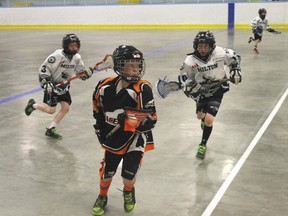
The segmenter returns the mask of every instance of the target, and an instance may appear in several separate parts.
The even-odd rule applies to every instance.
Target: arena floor
[[[172,94],[166,99],[161,99],[155,94],[156,106],[159,118],[154,133],[156,149],[146,154],[136,184],[136,193],[137,207],[131,215],[140,216],[201,216],[254,216],[287,215],[288,207],[288,167],[288,134],[287,89],[288,85],[287,60],[288,40],[287,31],[278,36],[264,32],[263,42],[259,47],[260,54],[256,55],[252,52],[253,45],[247,43],[251,31],[238,31],[214,30],[217,45],[233,49],[242,56],[243,83],[236,86],[232,84],[230,90],[225,96],[216,119],[211,137],[208,144],[207,158],[202,162],[195,159],[196,148],[201,138],[200,122],[196,119],[194,102],[179,91]],[[91,30],[1,30],[0,45],[1,90],[0,95],[1,125],[0,166],[0,215],[11,216],[89,216],[99,190],[98,171],[103,154],[92,127],[93,123],[91,99],[93,90],[98,81],[105,77],[115,75],[113,71],[98,72],[85,82],[74,80],[71,87],[71,93],[73,101],[72,108],[60,125],[59,129],[64,138],[60,141],[54,141],[45,136],[45,127],[49,126],[53,116],[36,111],[27,117],[24,112],[24,108],[31,97],[40,103],[43,94],[38,84],[38,69],[46,57],[61,46],[62,36],[67,33],[76,33],[81,41],[80,53],[87,67],[93,65],[121,44],[133,45],[142,51],[146,56],[147,69],[144,77],[154,85],[159,78],[167,74],[171,81],[177,79],[179,69],[187,53],[191,52],[193,39],[198,30],[163,30],[159,31],[145,30],[101,31]],[[109,200],[106,210],[106,216],[126,215],[123,209],[122,184],[119,171],[115,177],[109,191]]]

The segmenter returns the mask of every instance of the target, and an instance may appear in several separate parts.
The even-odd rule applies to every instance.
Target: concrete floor
[[[263,42],[259,47],[260,55],[253,54],[251,44],[246,43],[251,31],[242,31],[228,32],[224,30],[214,30],[217,45],[234,49],[242,56],[243,83],[237,86],[233,85],[225,97],[216,120],[208,146],[207,158],[202,162],[195,160],[196,149],[201,137],[200,122],[196,119],[194,102],[190,100],[181,92],[175,92],[164,100],[155,95],[159,120],[154,131],[156,150],[146,154],[142,168],[139,173],[136,188],[137,209],[130,215],[145,216],[170,216],[174,215],[191,216],[209,215],[218,216],[283,216],[288,214],[288,177],[287,112],[288,102],[286,98],[288,81],[287,64],[288,37],[286,31],[280,35],[264,34]],[[142,50],[146,57],[147,69],[144,78],[155,84],[158,78],[167,75],[172,80],[177,78],[179,68],[187,53],[192,52],[192,41],[198,30],[144,31],[48,30],[1,30],[0,45],[0,69],[1,73],[0,88],[1,131],[0,136],[0,215],[11,216],[89,216],[99,190],[98,171],[103,154],[92,127],[93,123],[91,100],[93,90],[98,81],[107,76],[114,75],[114,71],[100,72],[84,83],[80,80],[73,81],[71,89],[73,103],[72,109],[58,127],[64,139],[56,142],[44,136],[46,126],[50,124],[52,117],[37,110],[29,118],[25,115],[24,108],[30,97],[42,102],[42,94],[38,84],[38,68],[47,56],[61,46],[62,35],[73,32],[79,36],[82,44],[80,52],[87,66],[93,65],[107,53],[111,53],[119,44],[131,44]],[[106,211],[106,216],[119,216],[124,215],[122,194],[117,188],[123,189],[119,171],[115,177],[109,192],[109,201]]]

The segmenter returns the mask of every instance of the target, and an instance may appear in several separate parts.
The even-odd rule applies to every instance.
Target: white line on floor
[[[210,216],[221,199],[229,186],[239,171],[254,148],[257,144],[259,140],[277,113],[288,94],[288,87],[272,111],[264,123],[261,127],[256,135],[249,145],[248,147],[242,156],[234,167],[231,172],[218,191],[206,209],[203,213],[202,216]]]

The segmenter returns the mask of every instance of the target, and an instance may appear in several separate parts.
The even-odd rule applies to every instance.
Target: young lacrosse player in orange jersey
[[[92,214],[95,216],[103,215],[107,204],[109,187],[120,163],[122,159],[122,167],[121,174],[123,181],[124,210],[128,213],[134,209],[136,204],[135,193],[135,185],[137,172],[141,166],[141,162],[145,151],[154,149],[152,130],[156,124],[157,118],[152,89],[151,84],[147,81],[141,79],[145,72],[145,61],[141,52],[133,46],[120,45],[113,53],[113,58],[114,70],[118,76],[110,77],[100,81],[97,85],[93,94],[93,115],[96,121],[94,128],[99,141],[105,150],[102,166],[99,171],[100,177],[100,191],[92,210]]]

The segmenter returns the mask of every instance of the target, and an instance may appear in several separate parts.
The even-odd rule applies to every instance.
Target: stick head
[[[171,93],[169,92],[178,91],[180,89],[181,89],[180,83],[173,81],[169,82],[169,81],[166,75],[162,80],[160,77],[156,84],[156,87],[157,93],[160,97],[164,99],[165,98]]]

